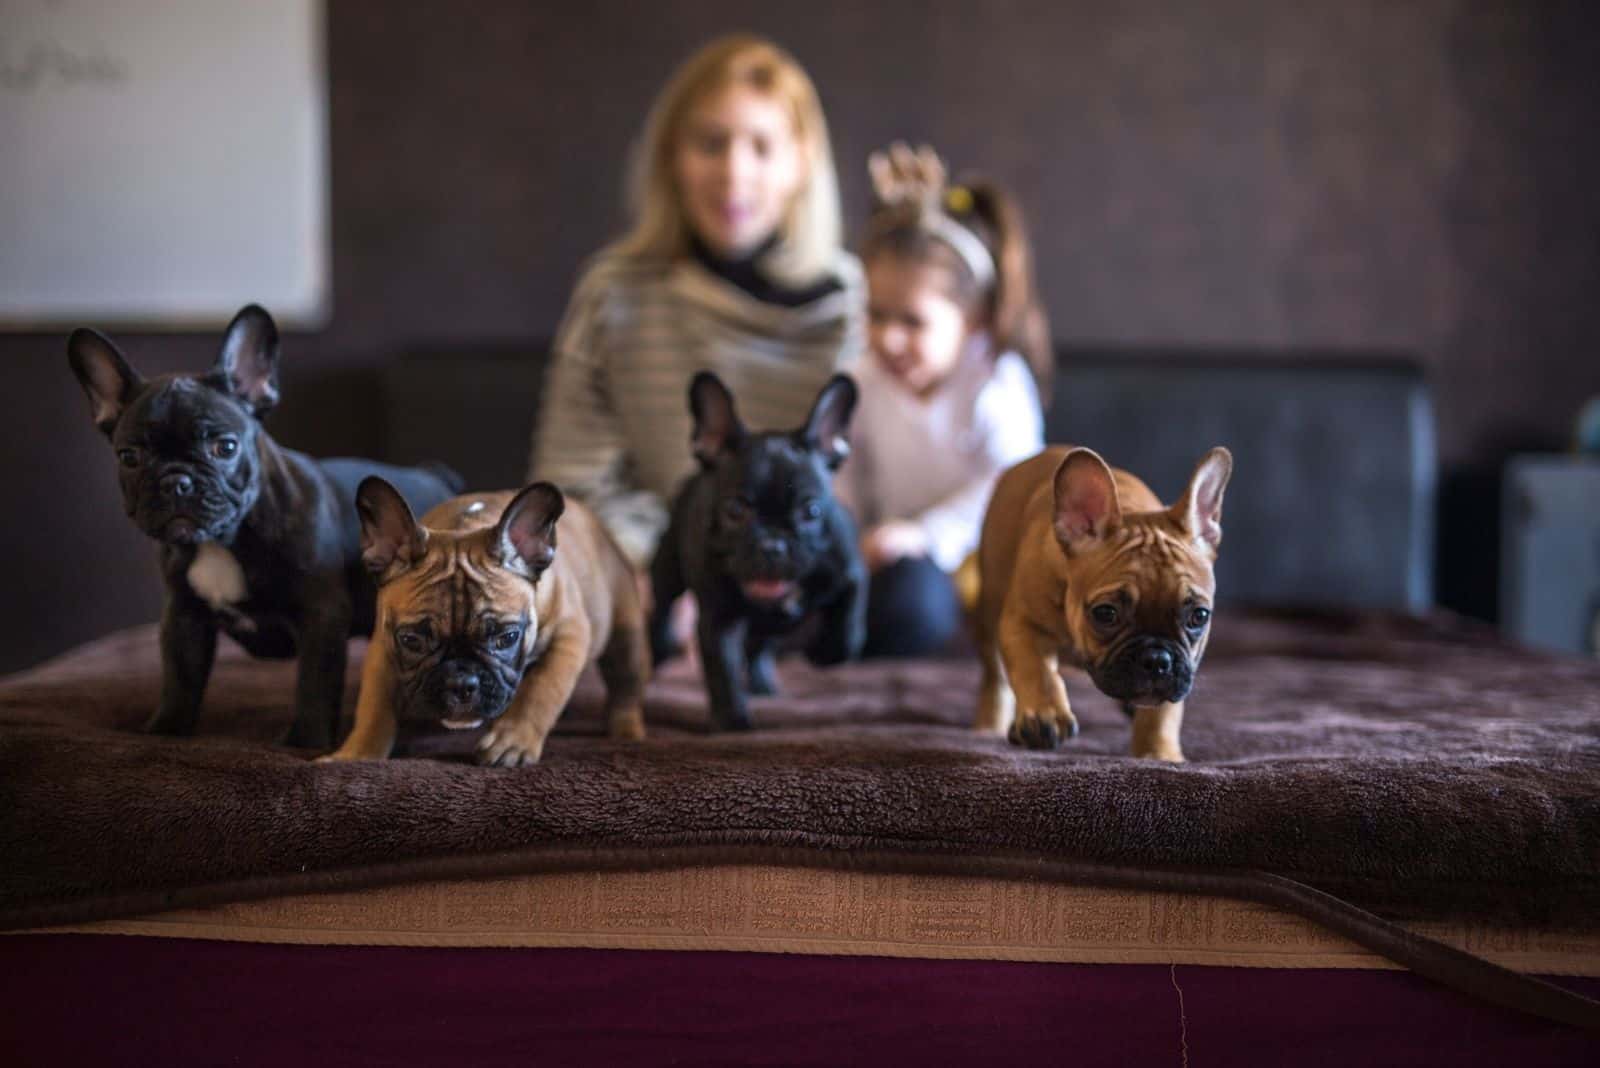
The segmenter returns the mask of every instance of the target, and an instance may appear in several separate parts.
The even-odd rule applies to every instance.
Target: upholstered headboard
[[[1217,569],[1220,596],[1243,601],[1342,605],[1422,610],[1431,605],[1436,471],[1432,406],[1426,384],[1415,364],[1398,359],[1353,361],[1347,358],[1263,358],[1249,354],[1183,354],[1066,352],[1047,423],[1049,440],[1086,444],[1145,479],[1164,501],[1177,498],[1203,451],[1218,443],[1231,449],[1236,464],[1224,506],[1224,542]]]
[[[1177,497],[1200,455],[1215,443],[1234,452],[1235,472],[1224,507],[1225,540],[1218,573],[1221,596],[1233,601],[1337,605],[1422,610],[1432,603],[1435,466],[1432,408],[1426,383],[1414,363],[1401,359],[1354,359],[1344,355],[1070,350],[1064,350],[1047,424],[1050,440],[1090,445],[1114,464],[1136,471],[1167,501]],[[532,348],[412,355],[386,370],[387,458],[401,463],[436,457],[452,464],[476,487],[516,486],[524,476],[543,367],[542,353]]]

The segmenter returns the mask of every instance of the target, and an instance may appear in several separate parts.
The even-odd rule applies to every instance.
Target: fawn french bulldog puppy
[[[1078,730],[1059,671],[1060,658],[1087,671],[1097,688],[1118,701],[1133,720],[1132,755],[1174,762],[1184,760],[1179,739],[1184,704],[1207,643],[1215,586],[1213,568],[1221,538],[1221,508],[1233,461],[1227,449],[1214,448],[1200,461],[1181,500],[1166,508],[1144,483],[1126,471],[1112,469],[1091,449],[1054,447],[1007,470],[998,481],[983,526],[979,551],[980,586],[977,628],[983,671],[976,726],[1032,748],[1053,748]]]
[[[389,756],[400,724],[484,730],[476,748],[479,763],[508,766],[536,763],[583,670],[596,661],[606,685],[610,735],[623,740],[643,738],[642,695],[649,671],[649,652],[639,594],[628,562],[592,513],[547,482],[534,483],[521,491],[465,495],[443,503],[416,521],[399,492],[379,478],[365,480],[357,493],[364,561],[379,583],[377,626],[367,655],[352,733],[328,760],[379,759]]]
[[[78,329],[68,341],[69,363],[90,401],[92,420],[113,445],[125,510],[138,528],[158,542],[166,590],[160,637],[163,677],[158,707],[145,725],[146,731],[183,735],[195,729],[221,629],[258,658],[299,658],[294,720],[286,744],[326,750],[334,740],[343,692],[347,637],[371,632],[376,588],[361,566],[354,497],[361,479],[378,473],[395,484],[414,507],[428,509],[461,489],[459,477],[442,466],[399,468],[356,459],[316,460],[276,444],[260,422],[279,400],[277,328],[265,310],[251,304],[240,311],[226,330],[216,364],[205,374],[139,377],[112,342],[94,330]]]

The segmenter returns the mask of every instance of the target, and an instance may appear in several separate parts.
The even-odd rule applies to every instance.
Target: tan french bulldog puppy
[[[508,766],[534,763],[585,667],[597,661],[606,686],[610,737],[631,740],[643,737],[642,697],[649,670],[649,649],[637,587],[628,563],[593,514],[544,481],[521,490],[460,496],[435,507],[416,522],[401,496],[383,479],[368,478],[357,491],[363,562],[378,582],[377,621],[364,669],[353,729],[341,747],[324,760],[379,759],[389,756],[400,724],[440,724],[453,729],[484,729],[477,746],[479,763]]]
[[[978,643],[983,667],[976,726],[1032,748],[1053,748],[1079,731],[1059,671],[1060,660],[1087,671],[1097,688],[1118,701],[1133,720],[1132,755],[1174,762],[1184,760],[1179,739],[1184,705],[1207,642],[1215,584],[1213,568],[1221,538],[1220,510],[1233,462],[1226,448],[1214,448],[1201,460],[1182,498],[1168,509],[1135,475],[1111,468],[1089,448],[1052,447],[1006,471],[999,479],[984,521],[979,551]]]

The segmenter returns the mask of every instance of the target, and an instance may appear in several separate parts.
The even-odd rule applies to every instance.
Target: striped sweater
[[[715,371],[733,392],[742,423],[753,430],[799,427],[828,376],[853,364],[863,343],[863,285],[859,264],[842,252],[836,270],[842,287],[796,308],[761,302],[689,258],[669,262],[629,259],[602,252],[583,272],[554,343],[535,434],[530,477],[550,480],[592,507],[636,566],[647,564],[667,524],[669,500],[696,467],[690,448],[692,425],[687,399],[687,382],[700,368]]]

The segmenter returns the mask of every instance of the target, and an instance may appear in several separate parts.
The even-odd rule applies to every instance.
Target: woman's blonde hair
[[[713,41],[689,58],[677,71],[652,106],[641,140],[635,146],[629,173],[628,198],[634,226],[612,248],[623,256],[676,258],[689,252],[691,232],[675,176],[674,156],[687,114],[706,95],[735,85],[774,97],[787,106],[805,168],[805,177],[779,228],[779,244],[762,260],[762,271],[775,281],[796,285],[812,284],[834,266],[843,241],[838,185],[825,118],[813,83],[798,62],[771,42],[751,35],[729,35]]]

